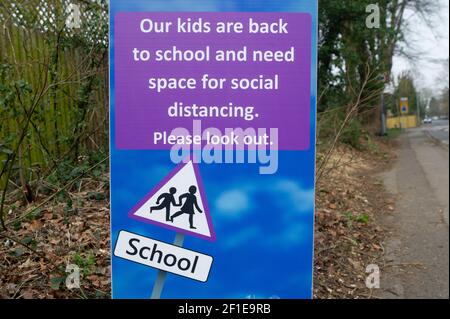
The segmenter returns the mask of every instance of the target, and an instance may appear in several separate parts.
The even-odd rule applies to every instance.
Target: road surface
[[[400,136],[401,146],[398,152],[398,160],[395,166],[390,172],[383,174],[382,178],[388,190],[395,195],[396,201],[394,211],[384,218],[384,223],[389,230],[388,240],[385,244],[385,265],[381,265],[381,285],[378,297],[387,298],[449,298],[449,173],[449,158],[448,147],[436,142],[436,139],[448,144],[448,120],[447,123],[447,134],[442,133],[444,126],[437,123],[419,128],[409,130]]]
[[[449,144],[449,121],[447,120],[435,120],[437,121],[433,121],[431,125],[429,124],[423,125],[422,128],[426,133],[430,134],[431,137],[447,146],[448,148]]]

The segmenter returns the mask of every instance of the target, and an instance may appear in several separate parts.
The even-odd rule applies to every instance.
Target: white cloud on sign
[[[231,190],[222,193],[216,201],[215,204],[217,211],[222,217],[227,218],[237,218],[247,211],[251,208],[250,200],[248,196],[245,192],[238,190]]]
[[[277,197],[279,202],[282,206],[286,206],[291,209],[288,211],[303,212],[310,212],[314,207],[314,189],[305,189],[301,188],[299,184],[291,180],[282,180],[274,185],[273,191],[280,193]],[[284,196],[281,199],[280,196]]]
[[[305,218],[310,214],[314,207],[314,189],[302,188],[300,184],[290,179],[277,179],[262,185],[250,182],[241,184],[221,193],[215,203],[215,208],[212,215],[216,218],[216,227],[235,227],[237,222],[241,225],[232,236],[228,237],[224,248],[228,249],[232,249],[246,243],[251,242],[255,244],[269,247],[273,246],[280,247],[287,249],[302,243],[309,239],[311,230],[305,223]],[[248,224],[242,228],[242,222],[247,218],[255,218],[255,215],[261,213],[265,207],[260,207],[259,198],[272,198],[276,211],[281,212],[275,215],[281,217],[274,222],[270,229],[270,236],[265,235],[268,230],[261,227]]]

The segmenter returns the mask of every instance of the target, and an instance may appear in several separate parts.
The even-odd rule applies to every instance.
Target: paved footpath
[[[385,244],[386,258],[386,263],[381,272],[381,288],[378,295],[383,298],[449,298],[449,157],[448,149],[436,143],[421,129],[413,129],[408,131],[401,136],[401,147],[398,152],[398,160],[395,166],[390,172],[384,173],[382,177],[387,188],[396,197],[395,211],[385,218],[384,222],[390,233]]]

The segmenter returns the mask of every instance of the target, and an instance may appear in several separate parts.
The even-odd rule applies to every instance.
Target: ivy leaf
[[[50,280],[51,289],[55,290],[59,290],[61,284],[65,281],[65,277],[52,277]]]

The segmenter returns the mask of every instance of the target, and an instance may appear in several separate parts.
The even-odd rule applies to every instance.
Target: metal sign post
[[[153,287],[152,293],[150,298],[153,299],[160,299],[161,295],[167,275],[166,271],[159,270],[157,274],[157,279],[156,277],[155,283]],[[182,247],[184,240],[184,235],[179,233],[177,233],[173,244],[179,247]]]

